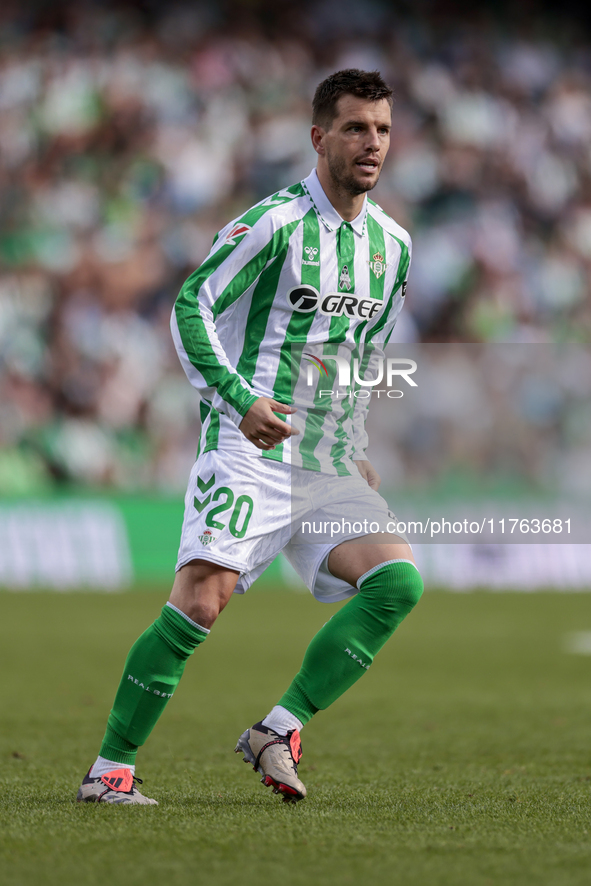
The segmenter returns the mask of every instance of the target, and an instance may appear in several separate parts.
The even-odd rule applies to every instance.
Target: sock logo
[[[129,673],[127,679],[132,681],[136,685],[146,691],[162,698],[166,698],[168,699],[172,697],[173,693],[160,692],[159,690],[155,689],[151,689],[150,686],[146,686],[136,678],[135,678]]]
[[[362,661],[360,657],[355,654],[347,647],[344,651],[364,669],[369,669],[371,663],[367,664]]]

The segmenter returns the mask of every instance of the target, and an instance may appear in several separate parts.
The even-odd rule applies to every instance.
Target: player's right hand
[[[240,430],[248,440],[258,448],[264,450],[273,449],[277,444],[282,442],[290,436],[299,434],[299,432],[285,421],[277,417],[274,413],[292,414],[298,411],[293,407],[279,403],[272,398],[260,397],[253,404],[247,412],[239,426]]]

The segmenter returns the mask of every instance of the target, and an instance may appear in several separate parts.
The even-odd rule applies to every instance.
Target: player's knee
[[[409,611],[417,604],[421,597],[424,589],[423,580],[416,566],[408,561],[396,561],[391,563],[387,563],[367,577],[360,585],[360,593],[377,601],[382,601],[386,604],[395,604],[404,608]]]
[[[196,560],[189,563],[177,573],[170,597],[170,602],[196,623],[208,629],[212,627],[220,612],[224,609],[232,595],[239,573],[218,565]]]
[[[394,585],[393,592],[394,597],[404,602],[409,608],[413,608],[419,601],[424,591],[424,584],[420,573],[416,567],[410,563],[397,564],[402,567],[397,574]]]
[[[194,622],[209,630],[213,626],[223,607],[219,600],[214,597],[206,597],[186,601],[185,605],[182,611]]]

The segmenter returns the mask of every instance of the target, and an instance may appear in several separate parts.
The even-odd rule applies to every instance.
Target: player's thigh
[[[170,602],[203,627],[208,627],[227,603],[233,592],[243,593],[280,551],[290,537],[290,466],[257,457],[239,458],[234,451],[213,450],[201,454],[192,469],[185,499],[185,510],[176,570],[177,574]]]
[[[377,566],[393,560],[407,560],[414,563],[411,548],[405,536],[396,532],[397,519],[384,498],[375,490],[369,487],[367,483],[358,473],[346,478],[326,478],[322,483],[321,490],[316,492],[316,498],[320,503],[318,517],[328,521],[330,526],[341,524],[343,531],[340,538],[336,537],[327,558],[326,567],[331,575],[355,588],[360,577]]]
[[[358,472],[346,477],[308,473],[302,477],[295,471],[298,482],[303,488],[307,485],[310,491],[311,510],[300,519],[290,542],[284,550],[285,555],[315,597],[322,602],[337,602],[357,593],[357,581],[363,574],[389,560],[413,560],[410,546],[405,536],[394,531],[398,522],[385,499],[368,485]]]
[[[409,544],[401,540],[384,542],[384,534],[374,534],[346,541],[333,548],[328,557],[328,569],[333,576],[347,582],[355,588],[360,577],[381,564],[395,560],[405,560],[415,563]]]
[[[170,597],[170,603],[179,609],[186,615],[201,626],[209,629],[231,598],[240,574],[238,571],[210,561],[196,559],[184,565],[176,574]]]

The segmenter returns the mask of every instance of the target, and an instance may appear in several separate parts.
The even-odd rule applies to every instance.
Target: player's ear
[[[324,155],[325,152],[324,143],[325,130],[321,127],[317,125],[313,125],[311,129],[311,138],[314,149],[318,155]]]

